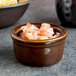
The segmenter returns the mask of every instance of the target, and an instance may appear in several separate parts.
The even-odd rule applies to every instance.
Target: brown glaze
[[[18,36],[17,37],[16,31],[22,26],[24,25],[22,25],[18,26],[12,29],[11,32],[11,36],[13,40],[14,50],[16,58],[20,61],[27,64],[37,66],[43,66],[52,65],[56,63],[61,60],[63,53],[64,49],[65,39],[67,35],[67,33],[66,29],[60,26],[53,24],[52,25],[54,28],[55,29],[59,31],[60,31],[61,35],[60,37],[54,39],[42,40],[27,40],[23,39]],[[40,23],[32,23],[34,24],[39,27],[40,27]]]
[[[17,20],[21,18],[27,9],[29,5],[29,4],[28,0],[27,2],[21,3],[15,5],[3,7],[0,7],[0,28],[2,28],[6,26],[11,25],[17,21]]]

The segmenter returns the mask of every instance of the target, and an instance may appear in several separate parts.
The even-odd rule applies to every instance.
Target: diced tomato
[[[27,33],[34,33],[37,29],[37,27],[33,25],[32,25],[27,29]]]
[[[27,39],[27,37],[25,36],[26,35],[22,33],[21,36],[23,39]]]
[[[34,37],[32,36],[28,39],[34,40]]]
[[[22,32],[21,36],[23,39],[32,39],[32,40],[43,40],[43,39],[52,39],[52,38],[56,38],[57,37],[60,36],[60,33],[58,32],[56,34],[54,32],[53,28],[51,27],[51,25],[47,23],[42,23],[40,28],[37,28],[35,25],[28,23],[26,26],[21,27],[21,28],[23,32]],[[55,34],[55,35],[54,34]],[[54,35],[54,36],[53,35]]]
[[[41,33],[40,36],[46,36],[46,33]]]
[[[36,39],[39,40],[40,40],[40,36]]]
[[[29,28],[33,25],[29,23],[28,22],[26,26]]]
[[[46,30],[50,28],[50,24],[46,23],[42,23],[44,24],[41,24],[40,32],[42,33],[48,31]]]
[[[35,31],[33,34],[35,40],[38,40],[36,39],[40,36],[38,36],[39,31]]]
[[[32,35],[32,33],[26,33],[26,37],[29,39]]]
[[[48,28],[46,32],[52,34],[53,36],[54,32],[53,28],[49,28],[49,30]]]
[[[58,32],[55,33],[57,34],[55,35],[60,36],[60,33]]]
[[[40,36],[41,41],[42,40],[47,39],[50,39],[46,36]]]
[[[51,25],[47,23],[43,23],[42,22],[41,27],[51,28]]]
[[[46,28],[40,28],[39,32],[42,33],[46,32]]]

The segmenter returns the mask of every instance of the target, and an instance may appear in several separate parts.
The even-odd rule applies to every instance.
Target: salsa
[[[34,40],[38,40],[51,39],[56,38],[60,36],[60,33],[58,32],[54,32],[54,28],[48,23],[42,23],[40,28],[39,28],[32,24],[28,23],[26,25],[21,27],[20,30],[21,28],[22,32],[20,36],[21,36],[21,38],[25,39]]]

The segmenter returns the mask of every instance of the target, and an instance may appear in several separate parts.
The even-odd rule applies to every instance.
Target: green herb
[[[29,33],[31,33],[30,30]]]
[[[41,35],[41,33],[38,33],[38,35]]]

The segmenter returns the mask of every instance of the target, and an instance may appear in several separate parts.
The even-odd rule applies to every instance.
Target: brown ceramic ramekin
[[[53,24],[51,24],[55,31],[56,31],[60,32],[60,36],[58,38],[43,40],[28,40],[20,38],[20,36],[16,34],[20,27],[26,25],[24,24],[19,26],[14,27],[11,31],[11,36],[13,40],[14,50],[17,61],[18,60],[21,62],[25,63],[29,65],[40,66],[45,66],[52,65],[56,63],[61,60],[63,54],[65,41],[67,34],[67,30],[61,26]],[[34,24],[38,27],[40,27],[41,23],[31,23]]]

